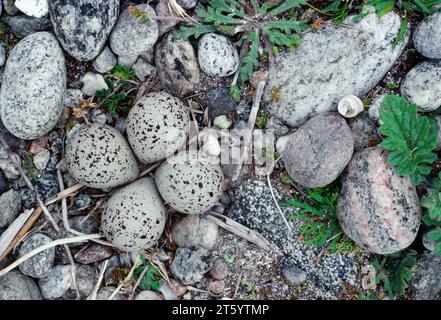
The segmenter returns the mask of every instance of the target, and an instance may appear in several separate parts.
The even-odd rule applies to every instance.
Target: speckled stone
[[[162,300],[161,296],[157,293],[153,291],[148,290],[144,290],[144,291],[139,292],[134,299],[135,300]]]
[[[198,46],[198,61],[203,72],[212,77],[224,77],[232,75],[235,73],[239,66],[239,57],[236,49],[227,37],[214,33],[209,33],[201,37]]]
[[[6,192],[0,194],[0,228],[8,226],[12,221],[13,222],[20,212],[21,208],[21,198],[20,193],[12,189],[11,189]],[[0,172],[0,176],[2,175]]]
[[[139,170],[136,160],[128,144],[120,132],[107,125],[96,124],[85,125],[78,129],[67,142],[65,155],[66,161],[70,174],[79,182],[93,188],[110,188],[125,184],[133,180],[137,177]]]
[[[34,278],[41,278],[47,276],[51,271],[53,267],[55,256],[55,248],[51,248],[41,252],[22,263],[19,267],[20,271],[24,274],[30,276]],[[24,241],[19,250],[19,257],[23,256],[29,252],[33,250],[51,242],[52,240],[51,238],[45,235],[40,233],[36,233],[31,237]]]
[[[237,107],[237,103],[232,97],[227,88],[222,87],[218,87],[209,90],[205,96],[205,100],[207,104],[208,110],[208,114],[211,119],[214,119],[219,116],[223,115],[227,115],[230,113],[235,111]]]
[[[24,275],[17,270],[13,270],[5,275],[0,277],[0,300],[43,300],[39,289],[36,283],[30,278]]]
[[[105,73],[110,71],[114,68],[117,63],[117,59],[109,47],[106,46],[102,51],[96,58],[93,63],[93,66],[96,71],[100,73]]]
[[[102,217],[102,222],[101,227],[105,236],[112,244],[125,251],[138,251],[147,249],[156,243],[164,230],[166,215],[166,211],[152,178],[143,178],[123,188],[113,195],[108,201]]]
[[[188,95],[194,92],[199,84],[200,80],[200,72],[195,52],[193,47],[189,41],[181,38],[173,33],[169,33],[161,39],[156,46],[155,53],[155,64],[158,70],[158,75],[163,87],[174,95],[180,97]]]
[[[335,180],[342,172],[350,160],[352,156],[354,148],[354,141],[349,127],[344,119],[338,113],[324,113],[313,118],[306,123],[290,136],[283,152],[283,160],[286,168],[291,178],[296,182],[307,187],[313,188],[326,186]]]
[[[223,173],[219,164],[212,158],[207,158],[203,155],[195,151],[191,151],[187,153],[181,153],[166,160],[157,170],[155,176],[157,186],[160,193],[163,198],[168,204],[179,212],[191,214],[199,214],[204,212],[211,208],[217,202],[221,195],[223,190]]]
[[[105,286],[105,287],[100,288],[98,292],[95,300],[108,300],[112,294],[116,289],[116,287],[109,286]],[[125,300],[123,296],[121,294],[117,293],[111,300]]]
[[[401,85],[401,93],[409,102],[416,104],[420,112],[430,112],[435,110],[441,106],[441,62],[432,62],[426,61],[417,65],[407,73]]]
[[[301,43],[294,54],[288,51],[277,56],[275,64],[276,74],[269,77],[264,96],[264,100],[271,115],[277,116],[291,127],[298,127],[310,118],[318,114],[329,111],[336,111],[338,100],[347,95],[364,96],[380,82],[406,47],[410,32],[406,35],[404,40],[392,49],[393,44],[401,28],[401,19],[397,13],[391,12],[379,19],[375,13],[368,15],[359,24],[353,21],[353,16],[347,17],[344,28],[338,25],[327,25],[315,31],[303,33],[301,37]],[[273,88],[278,88],[280,92],[280,98],[277,102],[272,100]]]
[[[204,276],[207,273],[211,270],[213,264],[213,260],[212,255],[209,251],[203,248],[199,247],[190,247],[186,248],[178,248],[176,251],[175,256],[170,266],[171,271],[174,276],[185,285],[191,285],[196,283],[200,281]]]
[[[356,244],[365,249],[378,254],[390,254],[407,248],[415,239],[421,222],[421,211],[417,194],[408,176],[401,177],[396,172],[387,162],[387,152],[377,147],[362,150],[354,155],[342,179],[342,191],[337,203],[337,216],[344,231]]]
[[[24,38],[11,51],[5,67],[0,96],[0,112],[2,121],[6,128],[14,135],[20,138],[29,140],[39,138],[46,134],[56,125],[63,108],[63,96],[66,89],[66,67],[63,53],[55,37],[47,32],[38,32]]]
[[[102,50],[110,33],[118,18],[120,2],[119,0],[50,0],[49,5],[50,15],[54,31],[61,44],[66,51],[77,60],[84,61],[93,60]]]
[[[186,106],[177,98],[165,92],[156,92],[145,94],[131,109],[128,116],[126,129],[128,140],[134,152],[140,161],[147,163],[153,163],[163,159],[172,154],[185,143],[189,130],[189,126],[190,120]]]
[[[46,299],[50,300],[62,297],[69,289],[71,285],[72,281],[71,270],[72,270],[70,265],[56,265],[48,275],[40,279],[38,283],[41,291],[42,296]]]
[[[191,9],[195,7],[198,1],[196,0],[177,0],[177,3],[185,9]]]
[[[160,0],[156,6],[155,9],[156,13],[158,16],[169,17],[178,16],[169,6],[169,2],[166,0]],[[168,20],[164,20],[158,21],[159,37],[160,37],[166,33],[174,27],[179,23],[177,20],[173,20],[172,19]]]
[[[427,17],[422,21],[419,24],[415,30],[413,36],[413,42],[416,49],[424,56],[431,59],[441,59],[441,13],[436,13]]]
[[[417,264],[414,270],[411,282],[411,285],[415,293],[415,300],[436,300],[437,296],[441,290],[441,280],[440,276],[441,270],[441,256],[437,256],[429,252],[425,252],[418,260]]]
[[[15,0],[14,4],[18,10],[19,9],[22,12],[29,16],[40,18],[48,14],[48,1],[46,0]]]
[[[142,19],[138,19],[125,8],[122,12],[110,36],[110,46],[113,52],[118,55],[139,55],[147,51],[153,47],[158,38],[158,25],[157,21],[149,19],[148,21],[143,21]],[[135,6],[151,15],[156,15],[155,10],[146,4],[140,4]]]
[[[171,236],[174,243],[181,247],[198,246],[204,247],[208,250],[211,250],[215,244],[218,236],[218,226],[214,223],[208,220],[200,215],[189,215],[176,222],[173,226]]]
[[[136,76],[139,80],[144,82],[145,81],[150,77],[154,76],[157,72],[157,68],[143,59],[139,58],[132,67],[133,71],[134,71]]]
[[[24,15],[18,16],[3,16],[2,19],[8,26],[10,31],[19,38],[23,38],[29,35],[39,31],[43,31],[48,30],[51,26],[51,22],[48,17],[38,18],[31,17]]]

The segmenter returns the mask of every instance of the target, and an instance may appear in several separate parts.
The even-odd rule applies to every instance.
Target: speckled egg
[[[157,169],[155,177],[157,186],[160,193],[163,198],[168,204],[179,212],[191,214],[199,214],[204,212],[211,208],[218,201],[223,189],[223,173],[216,157],[209,157],[195,151],[191,151],[186,153],[181,153],[175,156],[169,158]]]
[[[114,245],[120,249],[126,251],[138,251],[147,249],[156,243],[161,235],[164,229],[166,218],[166,210],[152,178],[143,178],[126,186],[115,193],[108,201],[102,216],[101,226],[103,234]]]
[[[89,187],[102,189],[119,186],[127,183],[135,179],[138,175],[139,171],[137,162],[128,144],[120,132],[110,126],[102,124],[83,125],[73,133],[67,140],[65,156],[69,171],[74,178],[78,181]]]
[[[165,92],[154,92],[146,95],[141,98],[131,110],[127,119],[127,134],[128,140],[132,148],[139,160],[145,163],[152,163],[164,159],[175,152],[178,148],[184,144],[189,130],[189,120],[188,110],[180,100]]]

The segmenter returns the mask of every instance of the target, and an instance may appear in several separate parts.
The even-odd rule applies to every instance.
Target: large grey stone
[[[430,112],[435,110],[441,106],[441,62],[432,62],[426,61],[417,65],[407,73],[401,85],[401,94],[412,103],[417,104],[419,112]]]
[[[71,265],[56,265],[48,275],[43,278],[39,279],[39,284],[42,296],[46,299],[50,300],[62,297],[69,289],[72,282],[71,269]]]
[[[19,42],[12,50],[6,63],[0,95],[0,112],[2,121],[7,129],[16,136],[23,139],[35,139],[47,134],[56,124],[63,109],[63,96],[66,89],[66,67],[63,53],[55,37],[47,32],[40,32],[29,35]]]
[[[145,21],[136,17],[125,8],[122,12],[110,36],[110,46],[113,52],[121,56],[136,56],[144,53],[154,46],[158,38],[158,24],[156,20],[149,19]],[[135,7],[146,12],[150,16],[154,16],[156,14],[153,8],[146,4],[140,4]]]
[[[20,264],[19,268],[22,273],[26,275],[30,276],[34,278],[42,278],[48,275],[51,271],[53,267],[55,256],[55,248],[52,247],[41,252]],[[35,249],[47,244],[53,240],[45,235],[40,233],[36,233],[22,244],[19,250],[19,256],[21,257]]]
[[[275,68],[277,73],[270,75],[264,99],[271,114],[277,116],[290,126],[297,127],[313,116],[328,111],[336,110],[338,101],[344,96],[349,95],[363,96],[367,93],[381,80],[401,54],[408,41],[409,35],[393,49],[393,45],[401,27],[401,18],[394,12],[390,12],[380,19],[374,14],[370,14],[359,23],[355,23],[352,15],[345,20],[345,28],[338,25],[327,25],[316,31],[308,32],[301,36],[301,44],[297,49],[295,54],[288,52],[279,55],[276,59]],[[280,98],[273,101],[272,96],[275,90],[280,90]]]
[[[192,247],[178,248],[176,251],[175,256],[170,266],[172,274],[184,284],[189,285],[194,284],[198,282],[203,278],[205,274],[211,270],[213,263],[212,255],[208,250],[201,247]]]
[[[338,295],[347,285],[357,288],[359,287],[359,281],[358,266],[356,260],[352,257],[337,253],[330,255],[326,254],[325,250],[307,245],[299,241],[299,234],[296,227],[290,232],[287,228],[273,200],[270,189],[265,182],[257,180],[248,180],[241,185],[234,193],[233,204],[229,212],[230,217],[240,223],[256,231],[273,244],[278,247],[283,256],[282,262],[283,268],[287,268],[295,266],[303,270],[307,273],[307,279],[316,285],[325,290],[330,292],[334,295]],[[284,215],[292,215],[288,208],[283,208]],[[314,263],[319,260],[321,263]],[[277,190],[275,190],[277,198]],[[279,196],[277,200],[281,200]]]
[[[283,159],[286,168],[291,178],[296,182],[304,186],[312,188],[323,187],[331,183],[339,176],[351,159],[354,148],[354,142],[351,131],[344,118],[336,113],[325,113],[312,118],[290,136],[283,152]]]
[[[24,15],[18,16],[7,16],[3,17],[3,21],[7,24],[11,32],[17,36],[23,38],[35,32],[48,30],[51,26],[50,20],[48,17],[38,18],[31,17]]]
[[[429,252],[425,252],[418,260],[417,265],[414,270],[411,285],[415,292],[415,300],[435,300],[437,295],[441,290],[441,256],[436,256]]]
[[[172,33],[168,33],[156,46],[155,51],[155,64],[158,70],[158,75],[162,85],[164,88],[173,94],[180,97],[188,95],[194,92],[199,84],[200,80],[200,73],[198,63],[194,49],[190,42],[187,40],[183,39]]]
[[[10,188],[10,190],[0,195],[0,227],[7,227],[17,217],[20,212],[21,208],[21,198],[20,193]]]
[[[0,277],[0,300],[42,300],[41,294],[39,289],[36,283],[30,278],[15,270],[13,270],[5,275]]]
[[[118,0],[51,0],[49,4],[50,15],[54,31],[64,49],[72,56],[76,59],[82,61],[88,61],[93,59],[100,53],[104,46],[108,37],[118,18],[120,1]]]
[[[378,254],[390,254],[407,248],[416,239],[421,220],[421,211],[418,196],[408,176],[399,176],[393,167],[387,163],[387,152],[377,147],[373,147],[357,152],[349,164],[342,179],[342,189],[337,204],[337,216],[344,231],[356,244],[365,249]]]
[[[416,49],[424,56],[428,58],[435,59],[441,59],[441,13],[436,13],[429,16],[419,23],[413,34],[413,42]]]

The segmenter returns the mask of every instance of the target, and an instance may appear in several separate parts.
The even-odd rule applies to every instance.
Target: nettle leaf
[[[304,0],[285,0],[283,3],[269,12],[269,16],[276,16],[292,9],[294,9],[299,7],[302,5],[306,5],[308,1]]]
[[[268,33],[272,31],[272,29],[277,29],[287,33],[293,32],[300,33],[308,29],[309,27],[306,23],[302,21],[298,21],[296,17],[294,17],[289,20],[269,21],[264,22],[263,25],[263,33],[267,32]]]
[[[259,43],[259,38],[257,32],[251,32],[248,37],[248,41],[244,42],[245,46],[249,41],[250,45],[248,49],[247,49],[243,59],[241,69],[239,75],[239,82],[242,84],[249,78],[257,67],[259,62],[259,55],[258,51]]]
[[[388,162],[394,166],[399,175],[409,175],[413,184],[417,185],[424,181],[424,176],[430,173],[431,169],[431,164],[436,160],[436,156],[432,151],[436,148],[438,127],[435,120],[425,116],[417,115],[417,109],[416,105],[410,103],[404,98],[393,95],[389,95],[385,97],[380,108],[380,119],[383,123],[379,130],[386,137],[382,143],[383,147],[389,151]]]
[[[178,31],[178,35],[182,38],[187,39],[192,36],[196,38],[197,39],[204,34],[213,32],[217,29],[212,25],[194,24],[193,26],[189,27],[184,27],[186,26],[181,27],[179,33]]]

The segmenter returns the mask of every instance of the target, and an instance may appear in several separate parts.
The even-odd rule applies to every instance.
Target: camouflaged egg
[[[146,95],[141,98],[131,110],[127,119],[127,134],[128,140],[134,152],[140,161],[147,163],[152,163],[163,159],[172,154],[185,143],[189,128],[189,120],[188,110],[180,100],[165,92],[154,92]]]
[[[160,237],[164,229],[166,217],[166,210],[152,178],[143,178],[124,187],[115,193],[108,201],[102,216],[101,226],[104,236],[114,245],[118,248],[125,251],[138,251],[147,249],[155,244]]]
[[[156,171],[155,178],[158,189],[162,197],[168,204],[179,212],[191,214],[199,214],[205,212],[215,205],[223,191],[223,172],[218,162],[218,158],[212,157],[208,157],[194,151],[182,153],[169,158]]]
[[[128,144],[120,132],[110,126],[101,124],[83,125],[73,133],[67,140],[65,156],[69,172],[79,182],[89,187],[102,189],[119,186],[127,183],[137,178],[139,172],[137,161]]]

